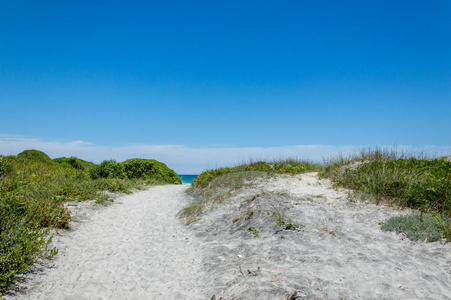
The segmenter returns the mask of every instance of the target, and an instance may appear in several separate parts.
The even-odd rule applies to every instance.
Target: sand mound
[[[330,180],[317,180],[316,174],[311,173],[294,177],[278,177],[251,190],[242,191],[228,205],[220,206],[191,226],[196,235],[203,243],[203,248],[207,255],[204,259],[206,290],[207,295],[214,295],[218,299],[286,299],[295,292],[303,299],[446,299],[451,296],[451,249],[450,244],[413,242],[398,234],[382,231],[377,223],[394,215],[405,213],[381,206],[350,202],[346,191],[337,191],[331,188]]]

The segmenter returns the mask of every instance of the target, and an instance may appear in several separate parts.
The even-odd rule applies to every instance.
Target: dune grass
[[[204,171],[195,181],[187,192],[195,199],[178,213],[188,223],[195,221],[204,213],[212,208],[214,204],[228,199],[234,191],[243,187],[245,182],[252,182],[252,176],[263,178],[275,174],[296,174],[312,171],[318,171],[320,176],[332,179],[335,185],[351,189],[357,197],[364,197],[377,203],[382,203],[403,208],[407,207],[417,210],[423,214],[420,219],[416,214],[403,217],[403,227],[383,225],[383,230],[393,230],[402,232],[411,238],[431,241],[436,240],[438,236],[451,241],[451,223],[449,219],[451,212],[451,162],[444,158],[431,158],[421,154],[399,152],[393,149],[364,149],[360,153],[348,156],[340,156],[326,161],[321,165],[292,159],[268,162],[259,161],[246,163],[233,167]],[[434,216],[436,230],[434,235],[430,235],[431,223],[419,224],[428,220],[433,220],[427,216]],[[389,219],[384,224],[397,224],[400,222]]]
[[[178,213],[178,216],[184,220],[188,224],[198,220],[201,215],[211,209],[215,204],[223,202],[230,198],[234,192],[242,188],[251,186],[253,181],[266,178],[269,175],[265,172],[259,171],[238,171],[240,172],[228,173],[218,175],[211,180],[208,185],[203,186],[199,185],[197,186],[193,183],[191,187],[186,192],[193,197],[193,200]]]
[[[265,161],[252,161],[232,167],[228,167],[209,170],[202,172],[196,179],[193,184],[194,187],[206,187],[212,180],[218,176],[230,173],[233,173],[245,171],[256,171],[265,172],[269,174],[291,174],[293,175],[306,172],[311,172],[320,170],[320,165],[305,161],[291,158],[267,162]]]
[[[75,200],[95,200],[99,202],[103,201],[107,198],[102,191],[130,193],[132,189],[142,188],[148,184],[173,183],[181,183],[180,178],[174,176],[175,172],[167,168],[164,164],[150,160],[135,159],[122,163],[109,162],[98,165],[73,157],[67,158],[50,159],[45,153],[35,150],[27,150],[15,156],[0,156],[0,292],[17,280],[16,274],[23,272],[40,257],[51,257],[57,253],[57,248],[49,248],[51,240],[50,229],[68,229],[71,216],[64,203]],[[108,168],[122,169],[124,173],[119,176],[112,175]]]
[[[407,207],[415,209],[427,214],[434,214],[434,218],[442,223],[441,237],[450,240],[450,223],[446,221],[451,213],[451,163],[443,158],[437,158],[433,159],[425,156],[405,153],[399,153],[394,150],[369,149],[371,150],[364,150],[358,155],[347,157],[341,157],[328,161],[319,175],[332,179],[336,185],[352,189],[361,195],[369,195],[372,200],[377,203],[384,203],[399,207]],[[385,230],[403,230],[399,232],[407,233],[408,226],[417,233],[408,232],[408,236],[422,236],[422,228],[419,224],[419,220],[423,220],[428,218],[421,219],[415,215],[402,218],[404,227],[384,226]],[[397,222],[388,219],[387,223]],[[435,240],[438,238],[434,237],[429,240]]]
[[[200,174],[186,192],[194,198],[191,202],[179,212],[178,216],[189,224],[199,219],[201,215],[211,209],[216,203],[220,203],[225,201],[233,195],[232,193],[244,187],[252,184],[252,182],[258,179],[264,179],[275,174],[290,174],[294,175],[300,173],[316,171],[320,170],[320,166],[314,163],[293,159],[280,160],[268,162],[262,161],[252,161],[228,168],[223,168],[208,170]]]

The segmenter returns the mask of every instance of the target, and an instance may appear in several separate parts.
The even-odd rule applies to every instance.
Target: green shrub
[[[11,162],[10,164],[7,157],[0,156],[0,178],[5,175],[7,175],[10,170],[11,172],[12,166]]]
[[[50,162],[51,160],[51,159],[48,155],[41,151],[37,150],[25,150],[17,155],[17,158],[23,159],[27,160],[28,159],[40,161],[45,161]]]
[[[91,167],[89,170],[90,175],[92,179],[106,178],[133,179],[153,179],[159,182],[163,182],[173,184],[182,184],[181,180],[175,172],[167,167],[164,163],[151,159],[141,159],[135,158],[119,163],[113,160],[109,160],[103,161],[100,165]]]
[[[54,256],[57,252],[56,248],[49,249],[49,245],[52,237],[48,238],[49,229],[31,229],[26,223],[25,219],[12,213],[7,209],[3,209],[1,202],[0,204],[0,292],[5,289],[11,284],[16,281],[16,274],[23,272],[41,256]]]
[[[180,184],[182,183],[180,178],[173,170],[168,168],[164,163],[151,159],[145,159],[133,158],[125,161],[121,163],[125,174],[126,174],[127,178],[154,178],[162,181],[167,183],[176,184]]]
[[[57,158],[52,160],[62,165],[69,166],[75,169],[80,170],[85,170],[95,166],[95,164],[75,157],[68,157],[70,158],[64,157],[60,157],[62,158]]]
[[[100,165],[96,165],[90,168],[89,171],[90,175],[92,179],[105,178],[124,178],[126,177],[126,173],[124,172],[124,168],[122,164],[118,163],[114,160],[104,160]]]
[[[436,241],[447,237],[448,229],[451,224],[451,220],[445,216],[445,218],[430,214],[417,213],[405,216],[399,216],[388,219],[381,227],[383,230],[390,231],[395,231],[403,234],[413,240],[419,240]]]

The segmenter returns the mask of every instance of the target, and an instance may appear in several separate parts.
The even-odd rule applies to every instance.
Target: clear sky
[[[451,0],[306,1],[252,1],[174,1],[26,0],[0,1],[0,154],[15,154],[27,148],[40,148],[54,156],[76,156],[95,161],[112,158],[120,160],[136,156],[165,159],[169,165],[180,172],[195,172],[230,161],[255,156],[310,155],[364,146],[401,145],[415,148],[427,145],[439,153],[451,151]],[[316,144],[314,152],[296,152],[300,149],[311,149]]]

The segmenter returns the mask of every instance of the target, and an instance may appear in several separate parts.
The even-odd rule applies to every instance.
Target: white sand
[[[379,221],[404,212],[381,206],[349,202],[347,191],[334,191],[329,180],[318,180],[316,174],[311,173],[293,177],[280,177],[261,184],[252,191],[248,189],[236,196],[235,200],[213,211],[192,227],[204,244],[205,254],[204,265],[207,294],[226,299],[286,299],[295,292],[303,299],[451,299],[451,245],[440,242],[431,243],[413,242],[399,234],[381,231]],[[276,212],[297,223],[303,223],[306,227],[298,231],[275,229],[276,219],[272,212]],[[267,191],[286,194],[282,195],[266,194],[248,203],[253,195]],[[248,227],[255,227],[259,232],[259,238],[248,231]],[[246,219],[251,210],[254,214]]]
[[[30,279],[25,284],[28,289],[27,294],[19,298],[33,299],[204,299],[196,281],[196,275],[201,263],[202,254],[195,238],[176,218],[176,214],[185,201],[184,191],[188,185],[169,185],[155,187],[119,198],[110,207],[82,211],[85,220],[73,223],[74,230],[54,236],[54,243],[59,247],[59,253],[52,262],[53,267],[33,275],[29,275]]]
[[[285,299],[296,291],[303,299],[451,299],[451,245],[441,242],[428,243],[413,242],[399,234],[382,231],[378,222],[405,212],[381,206],[349,201],[347,192],[333,190],[329,180],[318,180],[314,172],[293,177],[277,177],[240,192],[228,203],[222,204],[194,224],[182,226],[175,215],[188,199],[183,193],[186,186],[162,186],[120,198],[115,201],[123,203],[96,210],[85,210],[79,215],[86,219],[74,223],[74,229],[55,237],[55,243],[61,251],[53,261],[54,267],[27,276],[28,294],[16,298],[39,299],[210,299],[214,294],[217,299]],[[305,226],[302,230],[277,230],[274,212]],[[248,231],[249,226],[259,230],[259,238]],[[251,201],[245,201],[262,192],[267,193]],[[253,216],[245,218],[251,210]]]

